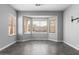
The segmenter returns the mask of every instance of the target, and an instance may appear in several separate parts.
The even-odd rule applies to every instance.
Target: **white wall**
[[[8,16],[11,14],[15,16],[16,16],[16,14],[15,10],[8,5],[5,4],[4,6],[4,4],[0,4],[0,49],[4,48],[8,45],[16,41],[16,36],[11,36],[13,37],[8,36]]]
[[[72,24],[71,20],[71,16],[73,16],[73,18],[79,17],[79,5],[73,5],[71,6],[67,9],[64,11],[64,16],[63,21],[64,19],[63,24],[63,33],[64,35],[63,36],[64,42],[73,47],[79,50],[79,22],[75,21],[74,20]]]
[[[63,31],[62,33],[63,29],[63,18],[62,20],[63,16],[63,12],[59,11],[58,12],[56,11],[57,12],[53,11],[30,11],[32,12],[28,11],[23,11],[25,12],[18,12],[18,40],[23,40],[24,38],[24,36],[28,36],[29,37],[28,35],[24,35],[23,30],[23,16],[26,16],[24,15],[29,16],[53,16],[53,15],[58,17],[57,20],[57,32],[56,41],[62,41],[63,37]],[[51,40],[53,40],[52,38]],[[27,40],[27,39],[26,38],[26,40]]]

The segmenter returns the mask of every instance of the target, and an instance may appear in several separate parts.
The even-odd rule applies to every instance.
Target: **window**
[[[23,21],[24,22],[23,25],[24,25],[24,32],[26,35],[27,33],[31,33],[31,32],[34,33],[34,32],[37,33],[37,32],[40,32],[40,33],[43,32],[46,33],[46,32],[49,32],[49,33],[55,33],[56,32],[56,16],[53,16],[52,18],[48,19],[47,18],[31,18],[31,19],[28,17],[26,16],[23,17]],[[48,27],[50,27],[48,28]],[[48,20],[49,20],[49,21]],[[49,23],[48,23],[49,22]],[[49,30],[48,30],[49,29]]]
[[[11,15],[10,14],[9,19],[8,30],[8,34],[9,36],[16,35],[16,17],[15,17]]]
[[[24,32],[26,33],[30,32],[30,21],[28,17],[24,16]]]
[[[47,20],[43,21],[44,20],[41,21],[37,20],[33,20],[32,31],[33,32],[47,32]]]
[[[51,18],[53,19],[51,19],[49,25],[50,23],[49,30],[50,33],[55,33],[56,31],[56,17],[55,16]]]

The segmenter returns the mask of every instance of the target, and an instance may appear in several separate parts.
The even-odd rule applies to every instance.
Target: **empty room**
[[[79,27],[78,29],[79,25],[79,4],[0,4],[0,55],[79,55]]]

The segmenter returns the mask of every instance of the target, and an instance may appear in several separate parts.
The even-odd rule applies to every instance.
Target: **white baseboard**
[[[31,40],[29,39],[27,40],[17,40],[17,42],[23,42]]]
[[[0,48],[0,52],[1,51],[6,48],[14,44],[15,43],[17,42],[15,41],[9,44],[4,46],[5,47]]]
[[[52,41],[57,42],[57,40],[51,39],[48,40]]]
[[[49,39],[50,41],[59,42],[63,42],[61,40]]]
[[[21,42],[30,41],[32,39],[26,39],[28,40],[24,39],[26,40],[17,40],[17,42]],[[48,39],[50,41],[59,42],[63,42],[59,40]],[[35,40],[36,40],[36,39],[35,38]]]
[[[63,42],[66,44],[79,51],[79,48],[65,41]]]

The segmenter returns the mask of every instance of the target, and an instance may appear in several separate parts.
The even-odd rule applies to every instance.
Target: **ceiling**
[[[69,7],[71,5],[69,4],[42,4],[39,6],[34,5],[36,4],[10,4],[12,7],[19,11],[62,11]]]

